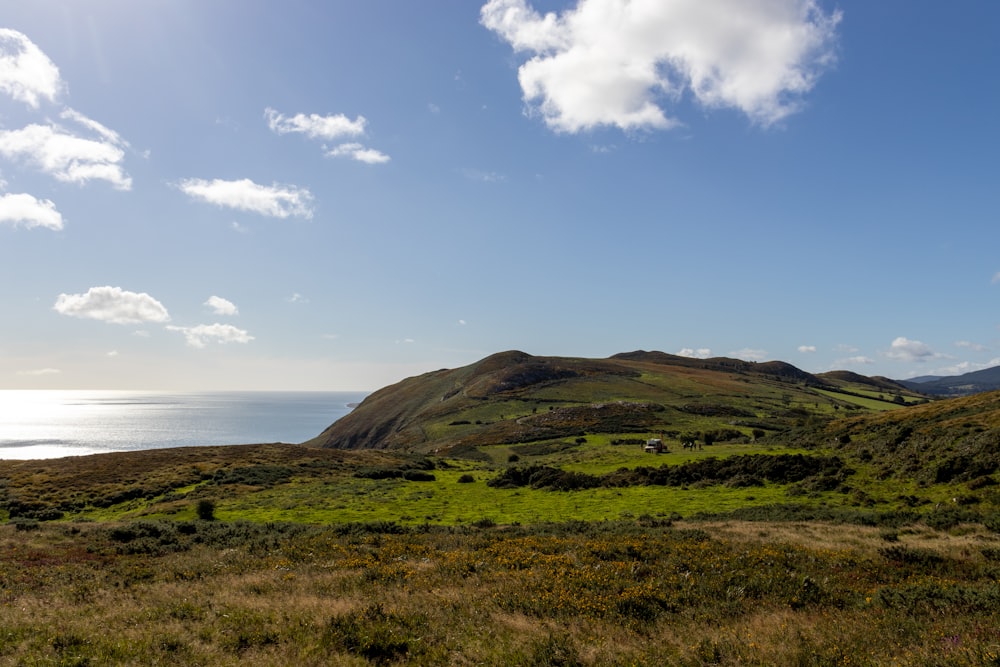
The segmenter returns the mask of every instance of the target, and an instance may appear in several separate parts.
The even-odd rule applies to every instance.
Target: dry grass
[[[919,524],[896,530],[866,526],[812,522],[782,522],[712,521],[677,525],[695,526],[721,539],[748,542],[771,541],[798,545],[814,549],[827,550],[849,549],[868,556],[873,556],[890,544],[935,552],[945,558],[960,560],[980,557],[984,549],[1000,549],[1000,534],[989,531],[979,524],[962,524],[948,531],[936,530]]]
[[[880,551],[886,539],[872,530],[834,526],[719,523],[698,526],[642,526],[632,523],[582,524],[528,528],[385,530],[362,526],[322,528],[205,524],[162,536],[159,553],[127,553],[146,550],[155,526],[45,525],[31,532],[0,526],[0,664],[49,665],[331,665],[406,664],[431,665],[761,665],[840,664],[963,665],[997,664],[1000,627],[998,564],[979,551],[971,559],[948,547],[932,558],[918,550],[932,539],[922,533],[915,545],[893,543],[897,551]]]

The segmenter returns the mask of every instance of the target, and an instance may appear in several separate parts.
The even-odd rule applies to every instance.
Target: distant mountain
[[[372,393],[356,408],[306,444],[339,449],[382,449],[428,453],[434,451],[475,455],[479,447],[502,444],[507,445],[580,438],[589,433],[607,438],[662,436],[680,441],[708,433],[710,438],[752,438],[783,431],[813,416],[823,419],[850,413],[894,409],[925,397],[884,378],[869,378],[851,373],[814,375],[781,361],[752,362],[722,357],[702,359],[639,350],[601,359],[535,356],[518,351],[500,352],[462,368],[444,369],[410,378]]]
[[[934,396],[943,396],[950,397],[965,396],[982,392],[1000,389],[1000,366],[999,366],[955,376],[925,376],[897,381],[902,385],[912,390]]]

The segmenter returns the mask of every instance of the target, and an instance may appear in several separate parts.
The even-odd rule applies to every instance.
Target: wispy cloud
[[[42,98],[53,102],[64,88],[59,71],[55,64],[24,34],[12,29],[2,28],[0,32],[0,90],[16,100],[24,103],[33,108],[38,108]]]
[[[744,348],[730,353],[730,355],[736,358],[752,361],[761,361],[767,358],[767,354],[766,350],[749,348]]]
[[[859,355],[837,360],[831,365],[831,370],[849,369],[853,367],[872,365],[876,362],[868,356]]]
[[[265,117],[271,130],[279,134],[300,133],[311,139],[327,140],[331,141],[348,137],[359,137],[366,135],[367,119],[360,115],[353,120],[342,114],[321,115],[301,113],[288,117],[272,108],[266,108]],[[326,157],[345,157],[369,164],[382,164],[390,161],[391,157],[378,150],[370,148],[358,142],[345,142],[331,148],[323,146]]]
[[[53,368],[42,368],[40,369],[34,369],[18,371],[16,375],[25,376],[37,377],[41,376],[54,375],[61,373],[61,370]]]
[[[697,358],[709,358],[711,355],[711,349],[707,348],[683,348],[677,352],[678,356]]]
[[[797,348],[800,353],[813,353],[817,351],[816,346],[812,345],[801,345]]]
[[[529,58],[517,71],[523,97],[532,112],[540,113],[548,126],[557,131],[577,132],[601,126],[614,126],[624,129],[667,129],[681,124],[664,109],[688,92],[705,108],[735,108],[760,125],[769,126],[797,110],[801,96],[811,90],[820,74],[832,64],[839,13],[825,14],[815,0],[775,0],[765,3],[732,0],[634,3],[629,0],[581,0],[564,12],[541,15],[524,0],[490,0],[480,10],[481,23]]]
[[[63,227],[63,217],[51,200],[40,200],[29,194],[7,194],[0,196],[0,225],[6,224],[14,226],[23,226],[28,228],[41,227],[60,231]]]
[[[117,324],[133,324],[145,322],[167,322],[170,318],[167,309],[158,301],[147,293],[138,293],[124,290],[119,287],[104,286],[91,288],[84,294],[59,294],[53,309],[62,315],[97,320]]]
[[[955,342],[954,344],[956,347],[968,349],[978,352],[986,351],[988,348],[981,344],[976,343],[969,341],[960,340]]]
[[[84,137],[57,124],[31,124],[21,129],[0,131],[0,154],[10,160],[23,162],[30,165],[60,181],[81,184],[94,180],[102,180],[121,190],[130,190],[133,182],[121,166],[125,156],[124,148],[128,145],[116,133],[72,110],[63,113],[64,118],[80,124],[92,137]]]
[[[167,330],[183,333],[189,346],[201,349],[213,342],[221,344],[234,343],[248,343],[255,339],[247,331],[228,324],[215,323],[198,325],[193,327],[167,326]]]
[[[991,279],[992,284],[996,284],[1000,283],[1000,272],[998,272],[993,275],[992,280]]]
[[[192,178],[180,181],[179,186],[182,192],[195,199],[216,205],[282,219],[294,216],[310,219],[314,213],[311,206],[313,198],[308,189],[274,184],[270,186],[261,185],[247,179],[229,181],[220,179],[207,180]]]
[[[239,314],[237,306],[227,299],[213,295],[203,304],[213,309],[214,313],[218,315],[231,316]]]
[[[463,175],[470,180],[486,183],[494,183],[506,181],[506,175],[492,171],[487,171],[471,168],[466,168],[461,170]]]
[[[905,337],[898,337],[892,341],[890,348],[885,354],[886,357],[897,361],[922,363],[932,359],[938,359],[945,356],[934,351],[927,345],[921,341],[911,340]]]
[[[287,302],[292,303],[308,303],[309,299],[301,294],[299,293],[294,293],[286,299]]]

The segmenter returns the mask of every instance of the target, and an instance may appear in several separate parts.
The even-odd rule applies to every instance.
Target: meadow
[[[0,527],[0,663],[28,665],[389,665],[969,665],[1000,664],[1000,546],[995,536],[971,527],[950,533],[926,530],[889,534],[876,528],[725,522],[670,522],[647,517],[630,521],[546,523],[529,526],[403,526],[387,523],[323,526],[214,521],[10,524]]]

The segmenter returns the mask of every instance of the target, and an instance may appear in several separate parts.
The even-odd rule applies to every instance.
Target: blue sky
[[[313,1],[216,0],[6,0],[0,17],[0,388],[231,389],[370,390],[425,371],[468,364],[494,352],[516,348],[537,355],[601,357],[637,349],[760,360],[781,359],[813,372],[841,369],[895,378],[960,373],[1000,364],[1000,170],[999,3],[981,0],[953,4],[916,0],[541,0]]]

